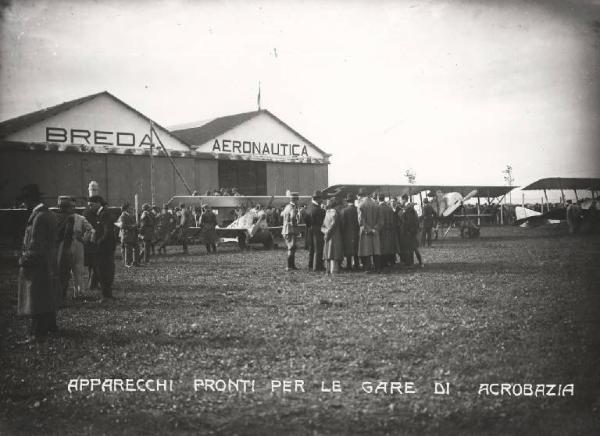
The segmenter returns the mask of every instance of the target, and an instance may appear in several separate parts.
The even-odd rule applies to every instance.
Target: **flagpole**
[[[151,204],[153,208],[155,205],[155,198],[154,177],[154,167],[153,144],[153,124],[150,120],[150,182]]]
[[[258,92],[257,101],[258,111],[262,110],[261,109],[261,83],[259,80]]]

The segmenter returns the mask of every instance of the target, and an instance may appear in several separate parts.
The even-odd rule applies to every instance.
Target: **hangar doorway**
[[[243,195],[267,195],[267,171],[266,162],[237,161],[231,160],[218,160],[218,176],[220,188],[230,188],[237,187],[239,192]]]

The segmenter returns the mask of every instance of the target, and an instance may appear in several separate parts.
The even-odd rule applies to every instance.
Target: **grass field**
[[[393,269],[384,274],[346,273],[331,277],[305,271],[285,273],[285,251],[256,249],[243,253],[233,246],[222,248],[219,255],[206,255],[204,249],[195,246],[190,255],[172,254],[154,259],[149,267],[125,270],[118,261],[114,303],[100,303],[96,294],[90,293],[86,301],[77,301],[59,313],[61,335],[32,346],[15,345],[25,334],[25,320],[15,317],[17,272],[13,264],[3,263],[0,284],[2,322],[0,404],[0,434],[19,434],[303,434],[467,434],[600,435],[600,236],[568,236],[564,228],[505,228],[483,228],[481,240],[465,240],[453,236],[424,250],[425,269]],[[67,392],[68,380],[76,378],[161,378],[174,380],[173,392]],[[478,396],[480,383],[575,384],[575,396],[561,397]],[[255,393],[194,392],[193,379],[255,379]],[[414,382],[416,394],[365,393],[361,383],[380,381]],[[304,379],[305,393],[270,393],[270,379]],[[321,392],[321,381],[340,380],[342,393]],[[433,382],[450,382],[450,395],[434,395]],[[300,249],[297,264],[306,267],[306,252]]]

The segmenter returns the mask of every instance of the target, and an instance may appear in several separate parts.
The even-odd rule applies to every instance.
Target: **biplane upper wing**
[[[522,190],[579,190],[600,191],[600,178],[570,178],[554,177],[552,178],[546,178],[540,179],[522,188]]]
[[[489,185],[481,185],[477,186],[471,185],[418,185],[414,184],[400,185],[363,185],[353,184],[351,185],[333,185],[325,189],[323,193],[329,196],[333,196],[344,197],[348,194],[356,194],[361,187],[366,190],[369,194],[380,193],[390,197],[395,197],[405,195],[415,195],[421,192],[428,191],[432,194],[439,190],[444,193],[455,192],[460,193],[464,198],[471,194],[471,197],[492,198],[497,198],[503,196],[516,187]],[[475,195],[472,191],[476,191]]]

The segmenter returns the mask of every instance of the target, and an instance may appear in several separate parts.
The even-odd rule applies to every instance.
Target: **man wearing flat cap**
[[[41,200],[41,193],[37,185],[28,185],[22,188],[22,192],[18,199],[23,201],[30,214],[24,235],[21,255],[19,259],[18,302],[18,314],[28,316],[31,320],[28,333],[28,338],[21,343],[28,343],[43,339],[51,332],[57,332],[56,312],[61,303],[60,286],[58,282],[57,259],[57,228],[56,219]]]
[[[283,220],[282,231],[282,236],[285,241],[287,248],[287,264],[286,271],[298,270],[295,264],[296,241],[297,235],[298,213],[298,209],[297,205],[299,198],[298,193],[290,193],[290,203],[286,205],[281,214]]]
[[[317,271],[324,271],[323,260],[324,237],[321,229],[326,213],[326,211],[321,207],[322,195],[321,191],[316,190],[313,195],[311,203],[307,208],[305,213],[306,235],[306,241],[309,251],[308,268]]]

